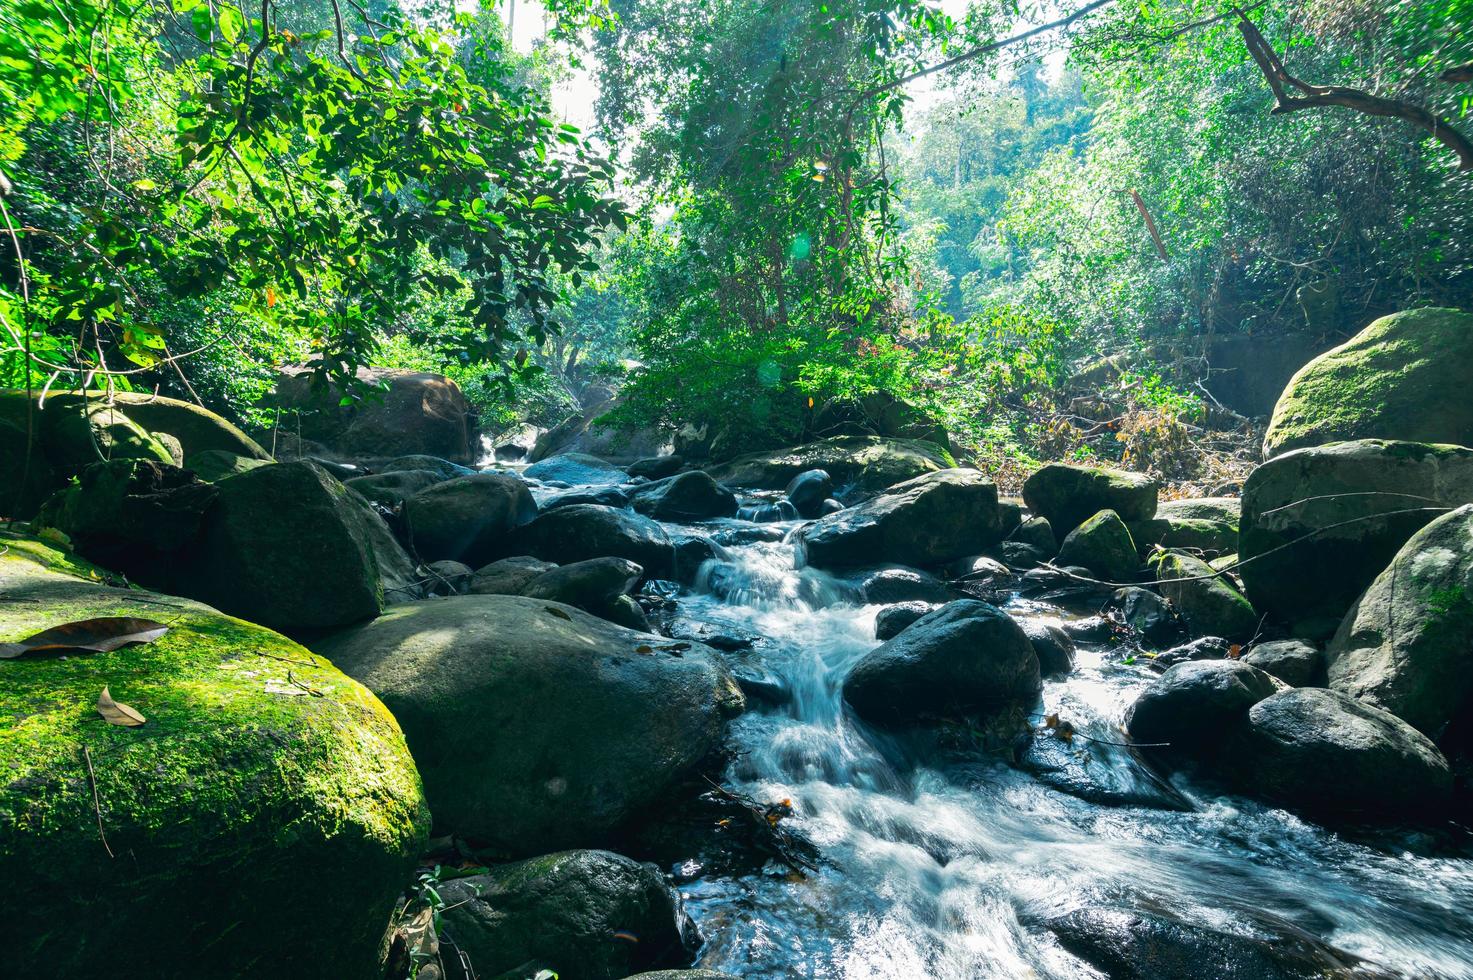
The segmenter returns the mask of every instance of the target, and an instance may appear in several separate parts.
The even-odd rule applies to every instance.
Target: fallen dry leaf
[[[15,643],[0,644],[0,659],[10,659],[37,652],[57,652],[70,650],[96,652],[110,652],[129,645],[152,642],[167,633],[169,626],[152,620],[130,617],[99,617],[65,624],[48,629]]]
[[[564,620],[571,621],[571,616],[564,611],[555,607],[545,606],[545,611],[554,616]]]
[[[136,727],[145,724],[147,719],[139,712],[127,704],[116,702],[111,696],[108,688],[104,687],[97,701],[97,712],[110,724],[123,727]]]

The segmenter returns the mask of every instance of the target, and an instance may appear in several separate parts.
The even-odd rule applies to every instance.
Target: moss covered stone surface
[[[947,450],[933,443],[920,440],[890,439],[871,436],[841,436],[789,448],[765,451],[739,457],[707,471],[715,480],[736,488],[783,489],[798,474],[811,469],[823,469],[829,473],[836,487],[851,485],[861,495],[872,495],[896,484],[930,472],[956,466]]]
[[[1473,313],[1449,308],[1430,308],[1402,312],[1377,319],[1346,343],[1315,358],[1294,375],[1278,401],[1265,437],[1265,456],[1272,456],[1297,448],[1350,439],[1379,438],[1473,445],[1473,400],[1466,389],[1473,374]]]
[[[0,945],[6,967],[21,976],[186,976],[357,977],[373,975],[381,932],[429,827],[418,774],[394,719],[375,697],[324,660],[279,635],[187,600],[108,586],[106,574],[30,539],[0,538],[0,641],[15,641],[63,623],[104,616],[147,617],[171,626],[158,641],[106,653],[28,656],[0,662],[0,878],[6,890]],[[149,719],[141,728],[119,728],[103,722],[94,706],[104,686]],[[96,808],[84,749],[95,771]]]

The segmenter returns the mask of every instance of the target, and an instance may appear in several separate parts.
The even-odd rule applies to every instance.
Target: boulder
[[[346,486],[355,491],[369,501],[393,509],[404,503],[408,498],[445,480],[440,474],[429,470],[401,470],[348,478],[343,481]]]
[[[527,583],[520,592],[524,596],[562,602],[598,614],[597,610],[606,607],[618,597],[629,593],[643,576],[643,569],[635,563],[621,558],[605,557],[576,562],[549,570]]]
[[[1297,640],[1280,640],[1255,644],[1246,654],[1241,655],[1241,660],[1267,673],[1293,687],[1324,687],[1326,682],[1326,659],[1324,653],[1310,644]]]
[[[526,458],[534,463],[561,453],[583,453],[621,462],[630,462],[670,452],[672,443],[671,433],[659,428],[630,428],[615,423],[611,414],[621,402],[606,389],[585,392],[584,408],[540,435]]]
[[[1173,749],[1186,752],[1213,748],[1222,738],[1226,728],[1240,720],[1252,706],[1275,693],[1278,686],[1268,674],[1238,660],[1186,661],[1174,665],[1140,694],[1127,710],[1124,725],[1133,741],[1141,743],[1169,743]]]
[[[641,477],[652,480],[656,480],[671,476],[680,471],[685,464],[684,457],[674,454],[645,457],[637,460],[626,467],[626,471],[630,477]]]
[[[1374,321],[1346,343],[1315,358],[1298,371],[1280,396],[1265,436],[1264,455],[1269,458],[1293,449],[1345,440],[1376,438],[1473,445],[1473,401],[1457,396],[1473,373],[1473,313],[1448,308],[1428,308],[1392,314]]]
[[[1242,502],[1239,497],[1220,497],[1187,498],[1158,501],[1155,517],[1175,520],[1204,521],[1231,526],[1235,533],[1239,526]]]
[[[791,479],[784,490],[784,494],[799,516],[810,519],[822,516],[825,501],[829,499],[833,492],[833,482],[828,472],[822,469],[809,469],[798,474]]]
[[[469,462],[473,459],[471,407],[456,383],[443,375],[399,369],[359,367],[356,379],[374,389],[346,406],[340,404],[344,394],[334,386],[314,390],[312,368],[288,365],[279,371],[275,390],[269,402],[291,413],[283,418],[283,430],[300,431],[301,435],[346,456],[377,457],[423,454],[457,462]]]
[[[579,487],[542,496],[536,493],[540,512],[560,507],[578,504],[592,504],[619,509],[629,506],[629,493],[621,487],[612,485],[593,487]]]
[[[1058,563],[1064,566],[1081,566],[1108,582],[1121,582],[1135,578],[1140,562],[1135,543],[1122,519],[1113,510],[1102,510],[1087,519],[1068,534],[1059,548]]]
[[[598,457],[582,453],[565,453],[545,458],[522,471],[526,477],[544,482],[556,482],[576,486],[618,485],[627,482],[628,474],[621,468]]]
[[[630,503],[635,510],[659,520],[679,523],[734,516],[737,512],[736,496],[728,489],[717,483],[705,472],[696,470],[669,477],[637,487],[630,495]]]
[[[470,595],[398,605],[376,620],[318,640],[315,649],[378,695],[400,721],[419,766],[437,827],[487,843],[495,852],[525,856],[557,848],[603,844],[629,822],[663,807],[669,791],[720,745],[726,719],[741,709],[743,699],[715,652],[697,643],[673,651],[665,638],[631,631],[562,604],[516,596]]]
[[[1241,792],[1268,799],[1318,818],[1342,823],[1395,819],[1438,820],[1451,797],[1452,779],[1447,761],[1429,739],[1398,717],[1338,691],[1316,688],[1293,688],[1259,701],[1249,710],[1227,757],[1238,762],[1230,768],[1232,781]]]
[[[475,571],[467,591],[473,594],[500,595],[520,595],[529,584],[545,573],[559,567],[555,564],[527,556],[517,556],[497,560]]]
[[[674,550],[670,538],[659,524],[647,517],[626,511],[589,504],[578,504],[559,508],[543,513],[511,535],[504,553],[525,554],[562,564],[600,557],[623,557],[642,566],[650,577],[665,578],[674,572]]]
[[[1224,638],[1212,636],[1197,637],[1185,643],[1171,647],[1150,659],[1148,666],[1163,672],[1174,665],[1191,661],[1221,661],[1229,658],[1232,645]]]
[[[953,581],[975,588],[999,590],[1009,588],[1016,582],[1016,575],[1003,563],[984,554],[961,559],[948,566],[947,571]]]
[[[24,416],[13,422],[0,416],[0,470],[6,473],[6,479],[0,486],[0,519],[30,518],[52,493],[64,485],[65,479],[53,466],[42,447],[28,439]],[[6,393],[0,393],[0,410],[7,404]]]
[[[55,393],[41,403],[38,390],[28,401],[25,391],[0,390],[0,422],[8,423],[6,436],[0,443],[7,456],[0,461],[6,474],[14,473],[18,484],[29,462],[30,502],[37,504],[66,480],[94,463],[114,459],[145,459],[170,464],[176,463],[172,453],[114,404],[108,404],[101,396],[76,393]],[[28,453],[26,433],[32,434]],[[39,482],[42,476],[49,476],[49,482]]]
[[[43,630],[96,617],[140,617],[166,623],[169,631],[153,641],[104,653],[71,652],[0,660],[0,879],[6,883],[6,914],[0,917],[0,955],[10,976],[300,978],[375,975],[380,937],[428,836],[429,822],[419,779],[396,722],[376,698],[329,663],[281,636],[186,599],[105,586],[105,573],[31,540],[11,536],[0,554],[0,593],[27,600],[0,603],[0,640],[13,643]],[[94,707],[103,688],[148,719],[138,728],[104,724]]]
[[[820,519],[799,530],[796,545],[807,564],[824,568],[862,566],[879,560],[917,566],[942,563],[976,553],[999,539],[996,486],[975,470],[956,469],[927,474],[895,486],[877,498]]]
[[[205,601],[233,615],[283,631],[336,627],[377,615],[390,600],[417,596],[415,567],[383,521],[364,500],[310,461],[296,461],[258,468],[217,484],[218,497],[203,519],[198,545],[171,583],[171,590]]]
[[[423,489],[405,500],[404,513],[410,544],[420,559],[426,561],[446,559],[460,561],[476,568],[506,552],[505,543],[514,530],[532,521],[538,515],[538,508],[525,483],[515,477],[489,473],[456,478]]]
[[[448,480],[460,477],[474,475],[477,471],[473,468],[431,455],[421,454],[411,454],[394,458],[378,467],[380,473],[391,473],[405,471],[427,471],[435,473],[441,480]]]
[[[861,718],[876,724],[894,726],[951,717],[989,715],[1013,706],[1030,704],[1041,688],[1038,657],[1022,628],[1009,615],[990,605],[974,600],[958,600],[924,616],[890,640],[861,657],[843,680],[843,698]]]
[[[515,462],[523,460],[529,451],[525,446],[509,443],[495,446],[493,455],[495,460],[499,462]]]
[[[1073,639],[1059,626],[1039,620],[1019,620],[1020,625],[1032,645],[1039,662],[1040,674],[1045,677],[1057,677],[1066,675],[1072,671],[1076,649]]]
[[[932,603],[944,603],[952,597],[946,584],[933,576],[915,569],[899,567],[891,567],[877,570],[867,574],[860,581],[860,594],[866,604],[889,604],[913,601]]]
[[[941,603],[921,601],[904,601],[885,607],[876,614],[875,625],[875,638],[883,642],[893,638],[912,624],[940,607]]]
[[[1171,601],[1190,631],[1195,635],[1220,636],[1233,641],[1247,641],[1257,633],[1259,618],[1251,604],[1230,582],[1226,576],[1213,570],[1206,562],[1186,554],[1167,552],[1156,566],[1162,594]]]
[[[716,480],[729,486],[751,489],[783,489],[798,475],[813,468],[827,471],[836,486],[850,488],[844,498],[869,496],[907,480],[952,466],[953,462],[947,452],[933,443],[866,436],[841,436],[789,448],[759,452],[735,458],[709,471]]]
[[[216,482],[268,464],[272,461],[237,455],[226,450],[212,449],[202,451],[186,457],[184,465],[201,479],[207,482]]]
[[[1025,480],[1022,496],[1031,512],[1048,520],[1055,535],[1066,535],[1090,517],[1103,510],[1112,510],[1125,522],[1145,521],[1155,516],[1159,483],[1145,475],[1098,467],[1089,467],[1055,463],[1044,466]]]
[[[443,931],[465,953],[483,978],[509,975],[530,977],[541,970],[580,980],[621,980],[642,969],[689,964],[700,940],[678,894],[667,884],[659,869],[604,850],[570,850],[497,866],[485,874],[455,879],[438,887],[447,909],[440,915]]]
[[[1150,646],[1159,647],[1168,645],[1184,637],[1184,626],[1169,602],[1158,594],[1142,587],[1128,586],[1115,591],[1106,604],[1105,609],[1110,618],[1129,626]]]
[[[1251,474],[1244,487],[1239,555],[1244,563],[1239,570],[1249,599],[1260,613],[1268,612],[1277,621],[1295,625],[1295,634],[1312,639],[1328,638],[1357,598],[1389,563],[1407,539],[1439,513],[1433,508],[1473,502],[1473,449],[1416,443],[1365,440],[1291,451],[1264,463]]]
[[[272,458],[268,452],[236,426],[217,414],[194,403],[143,392],[115,392],[113,398],[115,404],[134,422],[149,432],[167,434],[177,440],[185,458],[207,451],[224,451],[246,458],[269,462]]]
[[[1149,520],[1133,522],[1129,526],[1130,532],[1142,555],[1146,555],[1158,546],[1165,549],[1181,549],[1197,553],[1205,557],[1215,557],[1236,552],[1238,534],[1237,525],[1213,520],[1159,515]]]
[[[1047,518],[1035,516],[1023,521],[1008,536],[1008,540],[1036,548],[1046,556],[1051,557],[1057,553],[1058,542],[1051,525]]]
[[[1458,714],[1468,711],[1473,694],[1473,505],[1466,505],[1437,518],[1415,534],[1352,607],[1327,649],[1329,686],[1396,715],[1435,740]]]
[[[704,535],[688,533],[670,535],[673,551],[673,569],[671,573],[675,581],[688,585],[694,583],[703,565],[709,561],[730,561],[730,556],[724,547]]]

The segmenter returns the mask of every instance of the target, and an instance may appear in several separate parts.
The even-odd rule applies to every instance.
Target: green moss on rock
[[[102,616],[141,616],[169,624],[169,632],[154,642],[108,653],[28,656],[0,662],[0,880],[6,881],[8,913],[0,919],[0,948],[20,976],[368,976],[373,969],[384,924],[428,829],[428,815],[417,773],[394,718],[373,695],[327,662],[277,634],[184,599],[107,586],[103,573],[33,540],[7,538],[0,562],[0,641],[14,641],[64,623]],[[94,710],[102,687],[149,719],[137,729],[109,726]],[[86,756],[95,772],[96,810]]]
[[[872,495],[907,480],[956,465],[949,452],[936,444],[920,440],[890,439],[872,436],[840,436],[789,448],[765,451],[739,457],[707,471],[718,482],[734,487],[782,490],[798,474],[811,469],[822,469],[828,472],[836,486],[854,485],[862,494]]]

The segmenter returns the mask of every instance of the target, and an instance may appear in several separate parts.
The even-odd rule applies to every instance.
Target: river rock
[[[1193,635],[1219,636],[1236,641],[1247,641],[1256,634],[1259,618],[1248,600],[1232,586],[1226,576],[1216,572],[1202,559],[1175,552],[1164,554],[1157,567],[1161,591],[1171,602]]]
[[[1140,694],[1127,711],[1123,724],[1133,741],[1145,743],[1170,743],[1175,750],[1190,752],[1202,747],[1211,747],[1221,739],[1226,727],[1240,720],[1253,705],[1275,693],[1277,685],[1268,674],[1238,660],[1185,661],[1174,665]]]
[[[10,976],[303,978],[375,975],[379,939],[427,838],[429,819],[419,779],[396,722],[376,698],[329,663],[274,632],[227,616],[191,600],[102,585],[105,573],[27,538],[10,537],[0,555],[0,593],[26,599],[0,603],[0,640],[14,642],[48,628],[101,616],[141,617],[166,623],[169,631],[153,641],[109,652],[0,659],[0,879],[6,883],[6,914],[0,917],[0,958]],[[148,719],[139,728],[103,724],[94,707],[103,687]]]
[[[1228,658],[1232,645],[1224,637],[1206,636],[1196,638],[1163,651],[1148,661],[1148,666],[1163,672],[1174,665],[1191,661],[1220,661]]]
[[[1053,557],[1058,552],[1058,543],[1051,524],[1046,517],[1033,516],[1022,522],[1009,535],[1009,540],[1035,547],[1047,557]]]
[[[1139,564],[1137,549],[1125,524],[1113,510],[1102,510],[1087,519],[1068,534],[1060,547],[1057,561],[1063,566],[1081,566],[1108,582],[1126,581],[1135,577]]]
[[[1290,639],[1255,644],[1247,653],[1242,655],[1241,660],[1275,677],[1293,687],[1323,687],[1326,683],[1326,659],[1324,653],[1315,647],[1302,641]]]
[[[1123,522],[1146,521],[1155,516],[1159,483],[1142,474],[1103,468],[1054,463],[1045,466],[1030,476],[1024,483],[1023,496],[1028,508],[1035,514],[1048,519],[1054,534],[1066,535],[1090,517],[1103,510],[1113,510]]]
[[[945,583],[927,573],[912,568],[892,567],[877,570],[864,576],[860,583],[860,593],[864,603],[877,604],[889,604],[913,601],[932,603],[942,603],[951,598],[949,590]]]
[[[186,457],[184,466],[205,482],[216,482],[268,464],[272,461],[243,456],[222,449],[209,449]]]
[[[571,563],[545,572],[525,585],[521,591],[524,596],[563,602],[594,613],[632,590],[643,576],[643,569],[635,563],[621,558],[605,557]]]
[[[690,774],[720,744],[726,718],[741,710],[742,696],[714,651],[698,644],[670,653],[667,639],[624,629],[572,607],[540,599],[490,594],[400,604],[378,619],[317,641],[317,650],[379,695],[400,721],[420,769],[437,826],[486,843],[503,854],[528,855],[562,847],[595,845],[609,840],[623,825],[660,807],[672,786]]]
[[[672,447],[671,433],[658,427],[632,428],[615,422],[610,415],[621,405],[621,399],[605,387],[594,385],[585,390],[580,397],[582,409],[538,436],[526,459],[535,463],[558,454],[579,453],[623,463],[668,453]],[[680,452],[679,443],[676,439],[676,451]]]
[[[641,477],[651,480],[657,480],[672,476],[681,470],[685,463],[684,458],[676,454],[646,457],[637,460],[625,469],[630,477]]]
[[[673,549],[673,579],[683,584],[690,585],[696,581],[703,565],[709,561],[730,561],[730,555],[724,547],[705,535],[692,533],[678,533],[670,536]]]
[[[640,486],[633,491],[629,500],[635,510],[658,520],[681,523],[735,515],[737,511],[736,497],[729,489],[717,483],[704,471],[694,470]]]
[[[659,869],[604,850],[570,850],[494,867],[486,874],[455,879],[438,887],[447,907],[442,914],[443,931],[467,954],[481,976],[494,977],[515,970],[515,976],[530,976],[542,969],[577,980],[621,980],[642,969],[689,964],[700,943],[694,923],[686,916],[680,896],[667,884]]]
[[[991,715],[1012,705],[1026,704],[1036,697],[1041,687],[1038,657],[1022,628],[1010,616],[993,606],[974,600],[958,600],[924,616],[890,640],[861,657],[843,681],[843,698],[864,720],[891,727],[949,717]]]
[[[833,481],[827,471],[815,468],[801,472],[792,478],[783,492],[799,516],[810,519],[821,516],[825,501],[831,497],[833,490]]]
[[[1131,534],[1142,555],[1146,555],[1157,547],[1190,551],[1206,557],[1216,557],[1237,552],[1238,525],[1213,520],[1164,516],[1159,514],[1150,520],[1133,522],[1129,526]]]
[[[858,506],[824,517],[802,528],[797,535],[798,548],[808,564],[821,568],[848,567],[873,564],[877,559],[915,566],[939,564],[978,552],[999,539],[996,486],[975,470],[955,469],[928,474],[897,485],[884,494]]]
[[[512,531],[532,521],[539,511],[526,485],[515,477],[487,473],[451,479],[417,492],[405,502],[405,520],[411,545],[420,559],[427,561],[446,559],[459,561],[477,567],[506,552],[505,545]]]
[[[422,454],[464,463],[472,460],[470,406],[458,385],[443,375],[402,369],[358,367],[357,380],[381,391],[342,406],[343,393],[335,386],[314,389],[312,369],[301,366],[287,366],[279,370],[276,387],[268,402],[292,412],[291,422],[284,420],[283,431],[300,431],[301,435],[348,457],[375,457]]]
[[[434,473],[443,481],[476,474],[476,469],[435,456],[424,454],[411,454],[394,458],[378,467],[381,473],[390,473],[404,471],[429,471]]]
[[[1392,314],[1372,322],[1348,342],[1315,358],[1294,375],[1277,403],[1265,437],[1264,452],[1269,458],[1293,449],[1344,440],[1377,438],[1473,445],[1473,400],[1458,395],[1473,375],[1473,313],[1449,308],[1427,308]]]
[[[748,489],[783,489],[798,475],[811,469],[821,469],[828,473],[837,487],[846,487],[857,497],[872,495],[904,481],[952,466],[952,460],[944,450],[932,443],[870,436],[841,436],[789,448],[759,452],[737,458],[710,470],[711,476],[725,485]]]
[[[1018,622],[1032,645],[1039,662],[1040,674],[1045,677],[1059,677],[1069,674],[1073,669],[1076,647],[1074,641],[1060,626],[1039,620],[1024,619]]]
[[[948,573],[954,581],[978,588],[987,589],[1003,589],[1011,587],[1017,578],[1004,563],[985,555],[978,555],[960,559],[948,566]]]
[[[527,467],[523,472],[526,477],[544,482],[559,482],[574,486],[603,485],[617,485],[627,482],[628,476],[625,470],[598,457],[583,453],[571,452],[548,457]]]
[[[1322,819],[1343,822],[1406,818],[1439,819],[1451,797],[1452,779],[1448,763],[1431,741],[1400,718],[1341,692],[1318,688],[1293,688],[1261,700],[1250,709],[1227,757],[1238,762],[1230,769],[1234,783],[1243,793],[1263,797]]]
[[[1393,713],[1433,739],[1438,739],[1456,715],[1469,710],[1473,687],[1473,505],[1466,505],[1434,520],[1415,534],[1352,607],[1327,649],[1329,686]]]
[[[1166,646],[1181,639],[1184,634],[1184,626],[1169,602],[1158,594],[1142,587],[1130,586],[1116,590],[1105,605],[1107,615],[1133,628],[1148,645],[1156,647]]]
[[[883,608],[876,614],[875,625],[875,636],[877,640],[886,641],[894,637],[912,624],[940,607],[941,603],[922,601],[904,601]]]
[[[547,511],[560,507],[578,504],[591,504],[619,509],[629,506],[630,498],[628,491],[621,487],[612,485],[592,487],[579,487],[550,494],[539,500],[539,511]]]
[[[673,572],[674,550],[669,537],[658,523],[642,515],[595,505],[581,504],[558,508],[544,513],[514,533],[507,544],[507,551],[526,554],[563,564],[599,557],[622,557],[641,565],[649,577],[666,578]]]
[[[171,589],[209,603],[226,612],[269,627],[286,631],[336,627],[377,615],[390,600],[417,596],[415,567],[383,521],[364,500],[311,461],[294,461],[259,468],[218,483],[218,497],[204,517],[196,548],[171,583]]]
[[[1388,565],[1404,543],[1438,514],[1432,508],[1473,502],[1473,449],[1416,443],[1362,440],[1293,451],[1272,459],[1256,469],[1245,483],[1239,551],[1246,594],[1258,611],[1295,627],[1295,635],[1315,640],[1331,636],[1354,601]]]
[[[398,507],[406,500],[420,491],[444,482],[445,478],[438,473],[430,470],[400,470],[396,471],[354,477],[344,480],[344,485],[358,493],[372,503],[380,504],[391,509]]]
[[[475,571],[467,590],[473,594],[498,595],[520,595],[527,586],[545,573],[558,567],[555,563],[547,562],[528,556],[517,556],[497,560]]]

